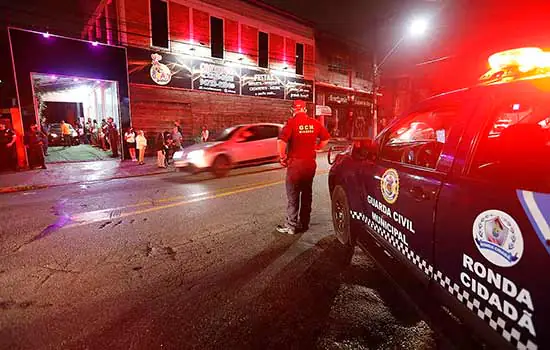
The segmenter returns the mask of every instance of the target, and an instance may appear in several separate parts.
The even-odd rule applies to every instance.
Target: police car
[[[437,96],[420,103],[416,108],[384,129],[374,141],[357,143],[336,157],[329,175],[333,222],[336,236],[346,247],[357,245],[372,252],[384,251],[395,265],[408,267],[409,276],[426,290],[426,295],[439,301],[452,314],[460,319],[489,344],[499,348],[550,349],[550,181],[550,54],[536,48],[523,48],[493,54],[489,60],[490,70],[476,86]]]

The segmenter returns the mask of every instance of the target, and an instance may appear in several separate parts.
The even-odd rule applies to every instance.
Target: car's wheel
[[[226,156],[225,155],[221,155],[215,158],[212,168],[212,173],[217,177],[222,177],[226,176],[231,169],[231,163],[230,159]]]
[[[338,240],[346,247],[353,247],[355,244],[354,238],[351,233],[350,222],[350,212],[348,199],[345,191],[342,186],[338,185],[334,189],[332,195],[332,217],[335,234]]]

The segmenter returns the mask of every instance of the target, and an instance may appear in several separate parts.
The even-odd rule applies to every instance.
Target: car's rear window
[[[512,186],[518,189],[526,189],[541,192],[550,192],[550,94],[546,96],[538,94],[525,94],[503,99],[497,102],[489,117],[488,122],[481,134],[478,142],[470,169],[470,173],[474,176]]]

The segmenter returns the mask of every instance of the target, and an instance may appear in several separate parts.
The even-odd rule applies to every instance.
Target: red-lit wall
[[[171,41],[182,41],[187,42],[191,39],[190,30],[190,7],[176,3],[171,3],[169,10],[170,36]]]
[[[239,60],[242,64],[257,65],[258,59],[258,31],[269,33],[269,68],[285,71],[291,73],[295,71],[296,51],[296,42],[304,44],[304,78],[313,80],[315,76],[315,53],[313,29],[301,24],[296,24],[292,18],[284,19],[279,15],[268,10],[263,10],[241,1],[235,0],[227,0],[222,3],[218,3],[219,8],[215,8],[200,1],[193,0],[186,2],[168,1],[168,17],[170,49],[177,52],[190,54],[192,45],[194,46],[193,55],[210,57],[210,18],[213,16],[224,20],[224,49],[227,54],[224,59],[237,60],[239,56],[230,56],[240,54],[246,60]],[[121,23],[126,28],[121,28],[125,35],[127,45],[147,48],[151,46],[150,31],[149,0],[119,0],[119,10],[122,14]],[[233,14],[229,13],[230,9],[235,11],[240,10]],[[307,33],[302,39],[300,33]],[[283,34],[286,29],[288,34]]]

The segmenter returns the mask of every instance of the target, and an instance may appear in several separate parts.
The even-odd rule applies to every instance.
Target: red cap
[[[305,109],[306,107],[306,103],[302,100],[294,100],[293,103],[293,108],[298,109]]]

